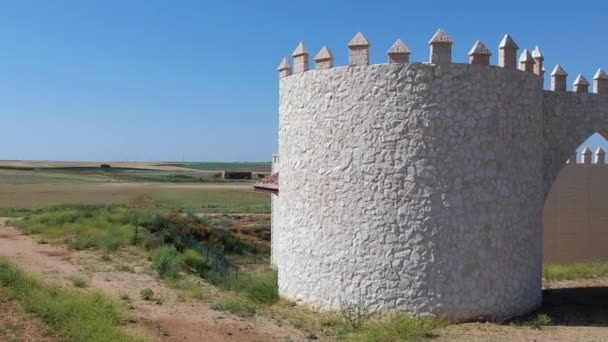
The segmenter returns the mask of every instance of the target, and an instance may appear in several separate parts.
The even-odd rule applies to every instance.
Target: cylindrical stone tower
[[[433,314],[456,320],[464,320],[482,317],[499,318],[530,312],[540,304],[542,263],[541,235],[543,196],[542,161],[542,114],[543,94],[541,78],[532,73],[486,65],[392,63],[380,65],[359,65],[308,71],[281,78],[279,150],[281,161],[279,195],[273,204],[273,263],[278,268],[280,296],[323,310],[338,310],[348,304],[362,304],[374,311],[387,312],[403,311],[419,314]]]

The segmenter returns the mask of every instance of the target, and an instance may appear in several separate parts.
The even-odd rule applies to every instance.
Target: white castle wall
[[[308,52],[302,43],[294,53],[295,75],[287,58],[281,64],[279,154],[281,159],[279,196],[273,199],[273,264],[278,268],[280,296],[320,309],[333,311],[347,304],[362,304],[375,311],[439,315],[460,321],[480,317],[501,318],[525,313],[540,305],[542,262],[542,210],[546,190],[560,161],[577,147],[564,144],[552,148],[558,140],[564,101],[568,103],[568,111],[577,109],[577,101],[593,115],[597,102],[597,95],[542,92],[542,55],[538,49],[522,54],[520,70],[515,69],[517,46],[508,35],[501,44],[500,67],[488,66],[490,51],[479,41],[470,52],[471,64],[451,64],[451,38],[439,30],[431,41],[431,60],[437,64],[409,64],[409,49],[399,40],[389,51],[390,64],[369,65],[369,42],[359,33],[349,44],[351,66],[334,68],[331,52],[325,47],[315,58],[318,70],[308,71]],[[565,70],[552,73],[554,87],[565,85]],[[579,129],[576,124],[567,130],[586,131],[592,124]],[[579,92],[588,90],[581,84]]]
[[[322,309],[339,309],[342,301],[361,300],[373,310],[401,310],[466,318],[528,311],[540,303],[541,221],[536,213],[542,206],[541,152],[542,90],[537,77],[528,73],[474,65],[389,64],[338,68],[297,74],[281,80],[280,118],[281,198],[282,205],[280,246],[274,259],[278,267],[280,292],[284,296]]]

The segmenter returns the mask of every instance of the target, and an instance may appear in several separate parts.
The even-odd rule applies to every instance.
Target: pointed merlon
[[[519,49],[518,45],[515,42],[509,34],[506,34],[503,38],[499,45],[499,48],[504,48]]]
[[[409,63],[409,57],[411,53],[410,49],[409,49],[401,39],[397,39],[395,42],[387,52],[388,56],[388,60],[390,64],[397,63],[401,64],[405,63]]]
[[[309,70],[309,53],[305,46],[303,42],[300,42],[299,44],[293,52],[292,55],[294,58],[294,73],[304,72]]]
[[[442,29],[438,29],[429,42],[430,46],[430,63],[437,65],[446,64],[450,64],[452,60],[452,47],[453,41],[451,37],[444,31]]]
[[[543,56],[542,52],[538,46],[535,46],[535,48],[532,52],[532,57],[537,60],[539,59],[544,60],[544,56]]]
[[[305,54],[309,54],[309,53],[303,42],[300,42],[292,54],[293,57],[297,57]]]
[[[280,77],[283,77],[290,76],[292,72],[292,68],[288,58],[286,57],[284,57],[282,61],[278,67],[278,70],[280,74]]]
[[[582,154],[582,158],[583,164],[591,164],[592,162],[592,151],[588,148],[590,147],[585,147],[581,154]]]
[[[520,70],[528,72],[534,72],[534,64],[536,63],[529,50],[525,49],[524,49],[521,54],[519,59],[520,65]]]
[[[334,58],[330,50],[325,46],[322,47],[322,48],[317,54],[314,58],[314,60],[316,64],[316,69],[322,69],[333,68]]]
[[[333,60],[334,58],[330,50],[325,46],[322,47],[322,48],[317,54],[314,58],[315,61],[322,61],[329,60]]]
[[[567,89],[567,77],[568,75],[566,71],[558,64],[553,70],[551,74],[551,90],[556,91],[566,91]]]
[[[600,147],[599,146],[595,152],[595,164],[599,164],[601,165],[605,164],[605,156],[606,154],[604,150]]]
[[[348,45],[349,51],[349,66],[362,65],[369,65],[369,56],[370,44],[366,37],[359,31],[351,40]]]
[[[594,80],[603,79],[608,79],[608,74],[605,73],[603,69],[599,68],[593,78]]]
[[[551,76],[568,76],[568,74],[565,70],[561,65],[557,64],[555,68],[553,70],[551,74]]]
[[[532,52],[532,56],[536,62],[534,66],[534,73],[540,77],[544,77],[544,57],[542,53],[542,52],[538,46],[536,46],[534,50]]]
[[[407,54],[411,53],[411,50],[405,44],[401,39],[397,39],[388,51],[388,54],[397,53],[407,53]]]
[[[530,50],[524,49],[521,54],[519,59],[520,63],[535,63],[534,59],[529,51]]]
[[[588,92],[588,90],[590,83],[586,80],[582,74],[579,74],[575,80],[573,86],[575,92]]]
[[[469,52],[469,56],[476,55],[484,55],[491,56],[492,54],[490,50],[479,40],[478,39],[472,48]]]
[[[594,88],[594,92],[598,94],[604,94],[608,93],[608,74],[605,73],[603,69],[599,68],[593,78]]]
[[[430,45],[435,44],[452,44],[453,42],[452,38],[443,30],[442,29],[438,29],[429,42]]]
[[[519,47],[517,45],[513,40],[510,35],[506,34],[499,45],[499,66],[510,69],[516,69],[517,65],[517,51]]]
[[[600,67],[594,76],[593,80],[594,86],[594,92],[598,94],[604,94],[608,93],[608,76]]]
[[[490,57],[492,54],[490,50],[479,40],[477,40],[473,47],[469,52],[469,60],[470,64],[482,65],[486,65],[486,66],[490,64]]]
[[[358,32],[351,40],[348,45],[348,47],[367,47],[371,46],[369,42],[365,36],[360,32]]]
[[[579,74],[575,80],[574,83],[574,85],[585,85],[587,86],[591,84],[585,79],[585,77],[581,74]]]

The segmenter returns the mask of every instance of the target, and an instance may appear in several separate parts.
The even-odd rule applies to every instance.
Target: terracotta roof
[[[256,190],[265,191],[269,191],[274,193],[278,193],[279,191],[279,174],[278,172],[266,177],[259,182],[253,185],[254,189]]]

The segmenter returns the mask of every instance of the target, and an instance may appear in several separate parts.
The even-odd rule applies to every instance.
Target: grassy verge
[[[543,273],[546,280],[562,280],[587,279],[601,277],[608,277],[608,262],[595,262],[593,263],[580,263],[568,265],[544,265]]]
[[[103,248],[108,251],[114,251],[129,245],[144,244],[147,236],[143,230],[137,228],[144,222],[150,219],[151,213],[143,209],[115,206],[56,206],[35,211],[23,218],[12,223],[28,233],[40,235],[43,239],[53,242],[62,242],[67,244],[70,249],[81,250],[89,248]]]
[[[124,332],[120,325],[121,319],[121,309],[110,299],[99,293],[85,293],[72,289],[66,289],[44,284],[20,271],[5,260],[0,258],[0,285],[7,288],[10,292],[21,304],[27,312],[37,317],[50,326],[60,338],[72,341],[138,341],[139,339]]]

